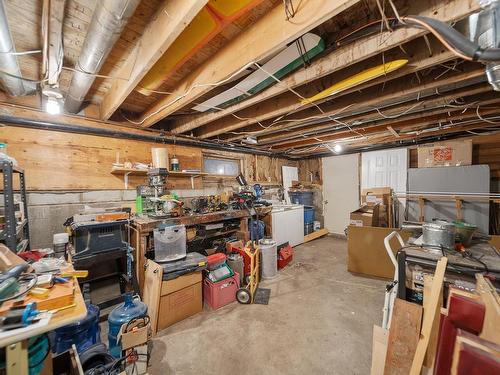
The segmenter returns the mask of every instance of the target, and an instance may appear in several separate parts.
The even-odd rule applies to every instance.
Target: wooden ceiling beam
[[[417,38],[427,34],[424,30],[409,28],[402,28],[393,31],[392,33],[384,32],[355,42],[323,57],[315,61],[306,69],[302,69],[283,79],[281,85],[275,85],[256,95],[223,111],[195,116],[190,116],[182,120],[178,120],[174,126],[168,129],[178,134],[187,132],[250,106],[252,106],[286,92],[288,87],[293,88],[310,83],[319,78],[326,76],[346,67],[355,64]],[[432,17],[445,22],[457,21],[480,9],[478,3],[474,1],[467,1],[454,0],[450,1],[441,1],[437,3],[433,1],[417,1],[410,4],[409,13]]]
[[[486,129],[497,126],[499,124],[490,124],[480,121],[463,126],[459,126],[452,128],[428,132],[423,133],[417,137],[413,135],[400,135],[398,139],[388,132],[384,135],[382,135],[377,138],[373,138],[369,141],[353,143],[346,147],[346,152],[351,153],[369,151],[364,148],[371,146],[375,144],[382,146],[389,143],[400,142],[411,140],[415,140],[415,142],[421,142],[421,139],[425,137],[425,139],[469,131],[473,131],[479,129]],[[318,150],[307,151],[306,148],[303,153],[296,153],[290,156],[301,158],[314,156],[325,157],[325,153],[329,151],[324,147],[324,151]],[[476,143],[482,143],[487,140],[485,136],[476,136],[474,137],[462,137],[459,139],[466,139],[484,137],[484,141],[473,142]],[[497,137],[500,135],[487,135],[487,138],[494,137],[494,142],[498,142]],[[401,145],[401,147],[411,147],[407,145]],[[430,141],[424,141],[428,143]],[[333,157],[335,155],[331,153]]]
[[[154,18],[150,23],[139,40],[138,39],[133,50],[125,61],[109,75],[120,77],[129,77],[129,80],[114,80],[106,94],[103,98],[101,104],[100,117],[104,120],[108,120],[124,101],[141,80],[158,60],[167,50],[192,20],[206,4],[209,0],[164,0],[157,12]]]
[[[279,50],[305,33],[358,2],[360,0],[310,0],[300,4],[293,18],[288,21],[285,16],[283,5],[279,4],[255,22],[253,26],[245,30],[221,49],[218,53],[191,73],[174,89],[172,94],[160,100],[143,114],[141,120],[142,126],[149,127],[215,88],[211,84],[227,80],[236,72],[253,61],[257,62]]]
[[[241,118],[249,118],[245,121],[231,116],[224,118],[196,130],[194,135],[203,139],[208,138],[239,129],[280,116],[311,108],[312,105],[302,105],[299,98],[291,92],[281,95],[269,101],[264,102],[236,114]],[[454,58],[453,54],[437,44],[433,39],[433,51],[437,51],[431,56],[423,40],[419,40],[420,43],[414,43],[404,49],[416,51],[412,57],[407,57],[410,61],[408,65],[383,77],[372,80],[340,93],[328,99],[337,99],[343,96],[387,82],[411,74],[418,72],[448,61]],[[310,97],[332,85],[359,72],[382,63],[382,56],[377,56],[361,68],[357,66],[349,67],[332,76],[307,85],[301,93],[305,97]],[[383,57],[388,61],[404,57],[403,52],[398,49],[392,58],[390,53]],[[318,100],[317,105],[322,103]]]
[[[281,137],[288,137],[290,133],[289,129],[293,127],[295,128],[304,127],[303,131],[321,130],[329,127],[332,125],[323,123],[318,125],[310,125],[306,127],[302,124],[308,119],[335,117],[342,115],[342,118],[370,107],[381,107],[389,105],[394,102],[400,102],[403,100],[412,100],[417,97],[424,97],[424,95],[433,95],[436,89],[455,86],[459,88],[460,82],[484,77],[484,68],[478,64],[466,71],[448,75],[437,80],[430,76],[423,78],[419,84],[414,84],[407,80],[401,80],[392,81],[388,84],[382,87],[374,87],[369,89],[361,94],[356,93],[331,102],[324,103],[321,107],[326,114],[321,114],[315,107],[307,109],[298,113],[300,117],[289,118],[276,123],[271,127],[259,131],[258,136],[263,142],[277,139]],[[225,136],[223,140],[232,141],[244,138],[243,134]],[[270,134],[287,131],[287,134],[283,134],[274,136],[265,136]],[[259,130],[259,127],[255,126],[251,131]],[[272,123],[266,123],[265,126],[269,126]]]
[[[375,109],[369,108],[369,112],[365,112],[359,115],[355,115],[344,118],[341,121],[352,126],[356,124],[356,122],[363,123],[362,127],[368,126],[375,122],[379,123],[384,120],[384,116],[398,118],[402,117],[407,118],[418,118],[431,114],[436,111],[435,107],[440,106],[444,103],[451,100],[462,97],[472,97],[469,102],[476,100],[481,94],[493,91],[491,87],[485,84],[469,87],[443,95],[433,95],[424,99],[418,100],[413,100],[391,106],[380,110],[383,115],[377,112]],[[293,141],[303,135],[322,133],[340,125],[330,121],[326,124],[288,131],[259,140],[259,145],[281,144]],[[444,113],[454,108],[439,109],[439,113]],[[412,109],[416,109],[417,113],[411,113]]]
[[[420,114],[421,117],[411,116],[405,117],[396,122],[389,120],[372,125],[365,126],[356,129],[357,132],[368,137],[378,133],[385,133],[389,132],[394,135],[394,133],[386,128],[389,126],[401,137],[401,130],[415,129],[432,125],[437,125],[440,123],[446,123],[452,121],[465,121],[471,119],[478,119],[474,109],[470,112],[462,113],[462,109],[458,108],[454,109],[448,109],[451,115],[444,117],[445,109],[433,115],[425,114]],[[307,139],[290,141],[291,142],[284,141],[272,146],[275,151],[282,151],[289,148],[308,147],[328,142],[340,141],[354,135],[351,131],[344,129],[339,131],[316,136],[316,139],[311,136]],[[496,98],[488,101],[485,101],[483,105],[494,105],[494,108],[485,109],[481,111],[481,117],[493,115],[500,113],[500,108],[496,108],[500,102],[500,99]]]

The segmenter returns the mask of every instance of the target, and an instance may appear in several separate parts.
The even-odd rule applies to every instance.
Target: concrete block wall
[[[135,208],[136,190],[97,190],[95,191],[86,191],[76,192],[72,191],[62,192],[28,192],[27,197],[31,244],[31,248],[39,248],[52,247],[53,238],[53,234],[63,232],[65,229],[63,225],[66,219],[81,211],[87,206],[99,208],[124,207],[130,207]],[[189,198],[198,196],[219,194],[224,190],[232,190],[229,186],[223,189],[216,187],[207,187],[203,189],[175,190],[180,198]],[[3,205],[3,196],[0,195],[0,205]]]

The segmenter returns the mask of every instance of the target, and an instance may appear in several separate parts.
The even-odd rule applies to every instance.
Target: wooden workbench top
[[[140,231],[150,231],[157,227],[160,223],[177,225],[181,224],[188,225],[192,225],[201,224],[224,220],[248,217],[249,215],[248,211],[244,210],[224,210],[226,211],[221,211],[202,214],[195,214],[163,219],[146,217],[138,217],[134,218],[133,223]]]

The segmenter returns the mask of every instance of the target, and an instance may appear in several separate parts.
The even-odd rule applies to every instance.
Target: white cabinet
[[[287,205],[285,206],[273,206],[272,213],[272,237],[278,246],[287,242],[292,246],[296,246],[304,242],[304,211],[302,205]]]

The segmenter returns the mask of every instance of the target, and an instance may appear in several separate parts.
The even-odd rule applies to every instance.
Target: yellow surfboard
[[[404,59],[396,60],[371,68],[365,70],[348,78],[336,83],[328,88],[311,97],[300,100],[302,105],[310,104],[316,101],[341,92],[389,73],[394,71],[402,67],[408,63],[408,60]]]

